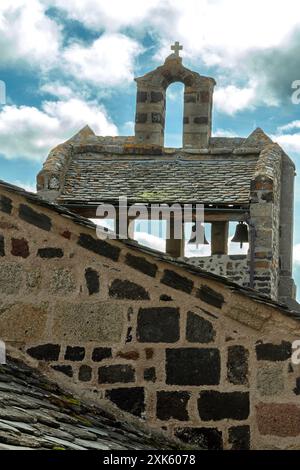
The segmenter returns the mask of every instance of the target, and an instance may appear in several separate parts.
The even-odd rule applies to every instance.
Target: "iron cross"
[[[178,43],[180,42],[176,41],[174,45],[171,46],[171,50],[174,51],[175,54],[178,58],[179,56],[179,51],[183,49],[183,46]]]

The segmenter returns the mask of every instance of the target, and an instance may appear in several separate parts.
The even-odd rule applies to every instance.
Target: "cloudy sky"
[[[0,90],[0,178],[30,188],[34,188],[36,175],[51,148],[71,136],[88,123],[98,135],[132,135],[135,106],[135,76],[139,76],[159,65],[170,52],[169,46],[177,39],[185,46],[182,55],[186,66],[215,78],[217,83],[214,99],[214,135],[248,136],[254,128],[260,126],[290,154],[298,167],[300,151],[300,104],[292,104],[292,83],[300,78],[300,25],[299,4],[298,0],[184,0],[0,0],[0,79],[6,84],[6,104],[2,103]],[[174,84],[168,88],[166,145],[181,146],[182,98],[182,84]],[[300,289],[300,220],[300,177],[296,180],[295,243],[295,275]]]

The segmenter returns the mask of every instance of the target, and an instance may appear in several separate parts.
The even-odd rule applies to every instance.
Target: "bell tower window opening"
[[[183,128],[184,94],[184,84],[180,82],[175,82],[168,87],[166,91],[166,105],[165,128],[165,137],[164,146],[168,147],[183,148]]]

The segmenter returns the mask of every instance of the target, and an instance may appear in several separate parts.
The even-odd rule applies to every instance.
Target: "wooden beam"
[[[211,237],[211,254],[213,255],[220,254],[227,254],[228,252],[228,235],[229,223],[227,222],[223,222],[217,221],[219,222],[213,222],[212,224]]]

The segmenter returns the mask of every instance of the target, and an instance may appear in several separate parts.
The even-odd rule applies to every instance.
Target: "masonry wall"
[[[83,220],[74,223],[71,217],[35,203],[24,196],[1,188],[0,207],[0,337],[38,360],[45,373],[56,371],[58,380],[75,384],[78,394],[92,393],[95,399],[105,397],[122,409],[147,421],[151,426],[162,428],[186,441],[192,441],[210,449],[241,449],[300,448],[300,367],[291,364],[291,342],[300,337],[300,323],[274,306],[241,293],[238,289],[213,276],[197,275],[175,264],[143,252],[120,242],[99,240]]]
[[[185,258],[186,262],[192,265],[221,276],[225,277],[241,286],[245,287],[249,287],[249,261],[247,255],[213,255],[211,256],[201,257],[197,257]]]

